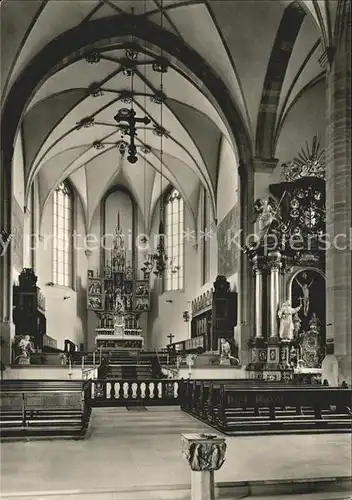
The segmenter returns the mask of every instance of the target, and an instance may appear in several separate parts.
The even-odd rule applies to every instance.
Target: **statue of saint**
[[[300,282],[297,277],[295,280],[302,290],[302,295],[301,299],[303,304],[303,312],[304,316],[307,316],[308,314],[310,302],[310,293],[309,289],[313,282],[313,278],[308,285],[307,280],[307,274],[303,272],[302,277],[304,281],[305,282]]]
[[[290,301],[287,301],[283,303],[278,312],[278,317],[280,321],[279,334],[280,338],[287,340],[292,340],[294,336],[293,334],[294,330],[294,326],[292,318],[293,314],[297,312],[302,308],[302,304],[296,308],[292,308]]]
[[[220,359],[220,364],[230,364],[231,360],[235,360],[237,365],[238,363],[239,365],[239,360],[233,356],[232,357],[231,347],[230,343],[224,338],[222,338],[220,342],[221,342]]]
[[[309,322],[309,329],[312,331],[319,333],[320,328],[320,324],[321,324],[319,319],[318,318],[314,312],[312,316],[312,317]]]
[[[19,355],[16,358],[17,363],[22,364],[29,364],[30,362],[30,354],[34,352],[35,352],[32,343],[30,339],[30,335],[26,335],[22,338],[18,344]]]
[[[295,337],[298,337],[301,326],[301,321],[297,312],[293,315],[292,319],[293,323],[293,332]]]
[[[274,221],[279,221],[278,212],[278,207],[275,201],[271,199],[261,200],[263,199],[257,199],[254,204],[255,217],[253,222],[257,222],[259,225],[260,236],[267,232]]]

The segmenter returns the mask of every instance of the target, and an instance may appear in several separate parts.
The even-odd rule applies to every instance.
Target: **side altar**
[[[321,372],[321,364],[326,352],[325,269],[325,197],[324,160],[317,143],[313,140],[312,153],[306,154],[303,150],[300,157],[292,162],[283,182],[268,186],[271,194],[268,200],[256,200],[254,208],[258,215],[256,222],[258,239],[247,246],[246,251],[251,264],[254,276],[255,311],[254,332],[249,342],[250,360],[247,369],[250,378],[274,380],[288,380],[311,375],[311,379],[319,379]]]
[[[118,221],[115,229],[112,248],[108,258],[104,255],[104,266],[101,272],[95,274],[92,270],[88,270],[87,291],[87,308],[95,313],[100,321],[95,331],[96,348],[109,349],[141,349],[144,344],[144,337],[140,322],[141,315],[149,311],[150,307],[150,299],[149,280],[143,279],[136,279],[135,275],[134,266],[126,261],[126,252],[124,239],[118,214]]]

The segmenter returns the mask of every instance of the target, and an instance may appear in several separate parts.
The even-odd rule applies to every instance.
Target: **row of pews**
[[[218,430],[227,435],[249,435],[262,434],[351,432],[352,406],[352,390],[348,388],[335,388],[313,385],[300,386],[291,384],[248,380],[221,380],[217,381],[199,380],[190,380],[185,382],[181,405],[183,410]]]
[[[1,392],[0,397],[0,434],[1,440],[46,439],[84,439],[89,425],[91,413],[91,407],[83,400],[84,386],[81,381],[63,380],[6,380],[1,382],[0,387]]]

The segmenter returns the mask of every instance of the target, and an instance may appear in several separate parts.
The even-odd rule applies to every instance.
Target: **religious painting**
[[[10,245],[12,254],[12,259],[13,266],[20,270],[23,268],[23,257],[24,235],[24,215],[23,211],[17,201],[15,197],[12,197],[12,228],[11,241]]]
[[[132,282],[126,282],[125,280],[124,285],[124,294],[128,295],[132,295],[133,291],[132,286]]]
[[[88,294],[91,295],[100,295],[102,292],[102,288],[100,280],[94,279],[90,279],[88,282]]]
[[[140,312],[147,311],[148,311],[150,306],[149,305],[149,297],[140,297],[136,296],[135,299],[135,305],[134,309],[137,311],[142,311]]]
[[[218,274],[228,277],[234,274],[237,270],[237,266],[239,251],[237,238],[238,220],[237,208],[235,205],[228,213],[218,226],[217,231],[218,255]]]
[[[95,310],[101,310],[102,308],[102,300],[101,296],[88,296],[88,309]]]
[[[146,280],[135,281],[135,295],[141,297],[149,297],[149,282]]]
[[[87,273],[88,279],[90,279],[94,278],[94,274],[93,270],[88,270]]]

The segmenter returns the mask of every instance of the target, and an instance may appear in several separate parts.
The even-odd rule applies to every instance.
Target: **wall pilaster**
[[[338,379],[334,385],[339,384],[344,380],[351,384],[351,281],[351,131],[351,2],[341,2],[340,15],[345,17],[338,22],[341,31],[337,37],[333,60],[328,58],[327,73],[327,119],[326,142],[326,192],[327,198],[326,215],[326,229],[330,243],[326,256],[326,265],[327,287],[326,293],[327,341],[333,340],[334,348],[334,355],[329,355],[331,362],[337,364]],[[325,359],[325,367],[329,363]]]

